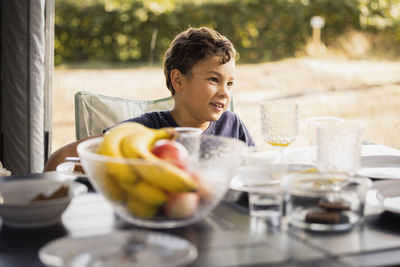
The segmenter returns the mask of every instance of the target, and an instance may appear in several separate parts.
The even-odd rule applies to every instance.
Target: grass
[[[349,120],[361,122],[364,126],[364,140],[393,147],[400,149],[400,142],[398,135],[400,128],[400,82],[400,61],[378,61],[334,59],[320,59],[303,57],[275,62],[259,64],[248,64],[238,65],[236,71],[236,85],[234,93],[235,110],[246,124],[257,145],[264,146],[260,131],[258,105],[262,100],[273,97],[291,97],[298,100],[300,108],[299,125],[299,136],[293,146],[307,146],[307,129],[305,122],[306,117],[321,116],[337,116]],[[74,111],[73,97],[76,92],[82,90],[92,91],[108,95],[138,99],[153,99],[169,96],[169,92],[166,88],[162,69],[159,65],[155,67],[137,66],[116,66],[102,65],[95,67],[93,63],[56,67],[54,75],[53,108],[53,138],[52,147],[53,151],[62,145],[75,140]]]

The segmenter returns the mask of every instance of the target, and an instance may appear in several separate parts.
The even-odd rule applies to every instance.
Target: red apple
[[[192,171],[191,174],[194,180],[197,184],[197,191],[199,195],[200,199],[200,201],[205,203],[207,202],[211,202],[214,198],[215,197],[214,194],[213,187],[210,183],[210,182],[203,178],[200,177],[202,177],[198,170],[197,171],[196,173]]]
[[[179,143],[175,141],[167,139],[161,139],[161,140],[156,141],[151,150],[152,153],[159,158],[166,160],[180,168],[185,170],[187,168],[189,160],[189,154],[185,147]]]
[[[199,201],[199,194],[195,192],[184,192],[182,193],[177,193],[169,195],[167,202],[164,209],[165,214],[167,218],[174,219],[181,219],[189,217],[194,214],[197,208]]]

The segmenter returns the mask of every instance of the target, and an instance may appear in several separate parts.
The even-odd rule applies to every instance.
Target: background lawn
[[[320,59],[304,57],[260,64],[250,64],[238,65],[236,69],[236,83],[234,91],[235,112],[242,118],[258,146],[266,146],[262,140],[259,119],[259,110],[258,105],[262,100],[272,97],[292,97],[298,100],[300,107],[299,124],[300,128],[298,139],[292,146],[304,146],[308,144],[306,118],[314,116],[338,116],[350,120],[362,122],[365,128],[363,136],[363,140],[395,147],[400,149],[400,75],[400,61],[368,61],[337,59]],[[92,91],[112,96],[124,97],[136,99],[152,99],[169,96],[169,92],[164,83],[163,71],[161,67],[141,67],[131,68],[107,65],[95,68],[87,65],[57,66],[54,73],[53,110],[53,130],[52,151],[65,144],[75,140],[74,107],[73,99],[76,92],[82,90]]]

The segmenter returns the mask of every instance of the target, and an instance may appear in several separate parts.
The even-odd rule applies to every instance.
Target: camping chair
[[[136,100],[116,97],[112,97],[96,93],[84,91],[80,91],[75,94],[75,127],[77,140],[91,136],[101,134],[103,130],[115,124],[124,120],[139,116],[144,113],[159,110],[168,110],[172,108],[174,102],[172,97],[167,97],[155,100]]]
[[[167,97],[154,100],[136,100],[116,97],[112,97],[96,93],[85,91],[80,91],[75,94],[75,122],[76,136],[77,140],[91,136],[101,134],[103,130],[115,124],[124,120],[136,117],[144,113],[154,111],[168,110],[173,107],[174,101],[172,97]],[[233,111],[233,99],[231,99],[229,110]]]

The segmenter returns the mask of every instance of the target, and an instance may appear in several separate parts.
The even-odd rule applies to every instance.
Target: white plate
[[[400,181],[394,180],[386,180],[384,181],[378,181],[374,183],[374,187],[377,188],[377,197],[382,203],[384,209],[391,212],[395,213],[400,214]]]
[[[142,230],[131,230],[127,231],[115,231],[109,234],[81,237],[65,237],[52,241],[44,246],[39,251],[39,258],[45,264],[51,266],[75,266],[79,267],[92,266],[100,267],[104,266],[116,266],[120,267],[131,266],[139,267],[146,266],[185,266],[196,260],[198,253],[196,247],[184,239],[168,234]]]
[[[253,168],[250,166],[243,166],[245,167],[240,167],[238,173],[232,179],[230,184],[230,188],[237,191],[246,192],[251,192],[258,191],[257,186],[258,188],[259,184],[248,176],[250,172],[250,176],[252,172],[253,171],[248,172],[248,168]],[[303,164],[289,164],[286,171],[287,173],[288,174],[292,172],[310,170],[313,168],[311,165]],[[257,170],[254,170],[253,172],[257,172]]]
[[[383,204],[385,210],[395,213],[400,214],[400,196],[396,196],[398,197],[388,198],[384,199]]]
[[[372,178],[383,179],[400,179],[400,156],[379,155],[377,156],[364,156],[362,159],[362,168],[358,171],[358,175],[364,176]]]

